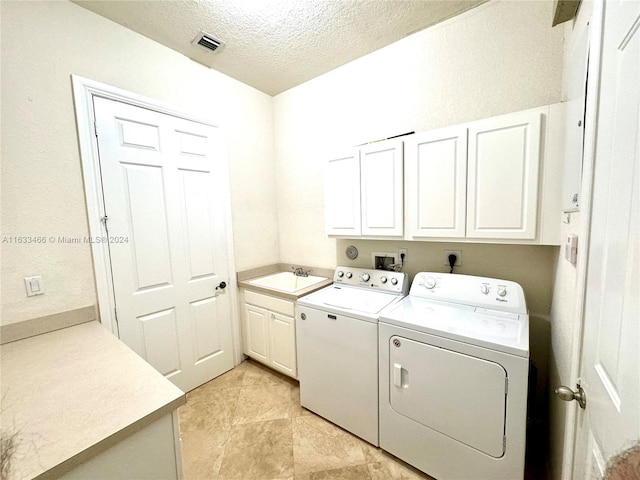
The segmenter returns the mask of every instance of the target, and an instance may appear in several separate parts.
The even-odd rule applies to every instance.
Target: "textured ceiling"
[[[277,94],[414,33],[477,6],[487,0],[206,0],[184,1],[115,1],[73,0],[79,5],[156,41],[196,61],[271,95]],[[191,43],[202,29],[227,44],[214,53]]]

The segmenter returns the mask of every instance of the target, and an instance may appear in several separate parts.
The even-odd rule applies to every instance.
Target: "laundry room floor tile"
[[[293,476],[293,453],[291,429],[291,423],[289,419],[281,419],[264,422],[257,422],[234,426],[231,430],[226,446],[219,475],[219,479],[272,479]]]
[[[179,409],[184,475],[185,480],[419,480],[434,479],[300,406],[298,382],[249,359],[228,372],[187,394],[187,403]],[[538,480],[545,477],[536,475],[530,467],[525,478],[529,480]]]
[[[289,418],[292,410],[292,401],[291,386],[284,384],[264,384],[259,384],[242,387],[238,399],[233,420],[234,425],[270,420]]]
[[[222,464],[222,460],[225,449],[226,442],[229,436],[229,430],[214,430],[209,431],[205,430],[201,430],[186,432],[182,432],[182,446],[183,450],[191,453],[188,455],[183,455],[183,468],[185,478],[197,478],[201,479],[212,478],[216,478]]]
[[[294,480],[371,480],[368,470],[366,465],[357,465],[355,466],[345,467],[337,469],[329,470],[302,475],[296,475]]]
[[[298,417],[293,419],[293,438],[295,469],[296,474],[310,473],[356,465],[362,465],[366,463],[359,440],[347,432],[335,426],[329,422],[315,415]]]
[[[371,463],[367,465],[371,480],[410,480],[429,479],[433,478],[408,466],[393,460],[389,459],[375,463]]]

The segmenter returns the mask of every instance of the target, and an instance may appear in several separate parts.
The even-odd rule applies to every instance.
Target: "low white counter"
[[[179,445],[173,441],[178,438],[176,422],[171,422],[171,414],[185,402],[185,394],[96,322],[86,323],[6,344],[1,346],[1,421],[3,433],[15,432],[17,448],[12,460],[10,479],[55,478],[65,475],[83,463],[111,449],[119,443],[164,418],[174,437],[169,439],[176,453],[175,464],[178,471],[181,467]]]

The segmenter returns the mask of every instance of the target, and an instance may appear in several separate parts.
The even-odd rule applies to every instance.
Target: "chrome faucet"
[[[301,267],[291,267],[294,275],[304,277],[308,277],[311,270],[305,270]]]

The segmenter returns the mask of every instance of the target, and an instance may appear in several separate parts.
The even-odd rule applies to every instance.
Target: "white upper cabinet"
[[[408,238],[435,237],[465,237],[465,231],[467,164],[467,129],[463,125],[420,133],[405,140],[405,181],[407,232]]]
[[[331,236],[470,242],[560,245],[562,163],[564,151],[565,104],[558,103],[404,137],[366,145],[327,162],[325,201],[327,234]]]
[[[331,236],[360,237],[402,237],[404,228],[403,193],[403,144],[401,140],[389,140],[366,145],[341,156],[337,156],[327,162],[325,176],[325,219],[326,233]]]
[[[362,236],[403,236],[403,142],[398,140],[389,140],[368,145],[360,148],[361,166],[361,190]]]
[[[560,198],[564,144],[564,104],[555,104],[418,134],[405,140],[405,178],[406,240],[448,240],[470,242],[512,243],[559,245],[561,215]]]
[[[538,177],[540,161],[541,125],[542,113],[536,110],[505,115],[476,122],[469,125],[468,177],[467,188],[467,226],[466,237],[471,238],[527,239],[532,240],[536,238],[538,198]]]
[[[360,153],[358,149],[354,149],[344,156],[339,156],[328,161],[326,165],[325,178],[325,222],[327,235],[346,236],[361,236],[360,172]]]

